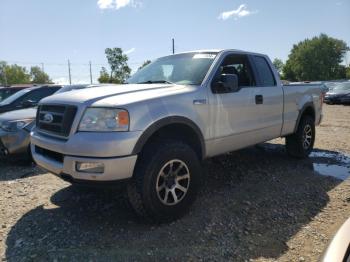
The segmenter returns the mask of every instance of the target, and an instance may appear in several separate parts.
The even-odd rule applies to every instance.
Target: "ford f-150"
[[[278,74],[267,55],[234,50],[208,50],[190,52],[172,55],[160,58],[138,71],[124,84],[117,86],[108,86],[54,95],[41,101],[38,108],[36,125],[31,134],[31,147],[33,158],[37,164],[64,179],[74,183],[88,182],[97,184],[105,182],[126,181],[128,198],[132,206],[138,214],[155,221],[169,221],[183,215],[195,198],[202,177],[201,160],[221,154],[250,146],[279,137],[285,137],[287,153],[293,157],[302,158],[307,157],[312,150],[315,138],[315,125],[320,124],[323,98],[321,86],[310,84],[282,85]]]

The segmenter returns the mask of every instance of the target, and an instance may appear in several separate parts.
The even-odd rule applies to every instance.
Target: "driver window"
[[[240,87],[249,86],[256,86],[256,82],[252,73],[251,67],[248,59],[246,55],[228,55],[224,60],[219,68],[219,72],[218,72],[217,76],[220,76],[222,74],[236,74],[238,78],[238,83]]]

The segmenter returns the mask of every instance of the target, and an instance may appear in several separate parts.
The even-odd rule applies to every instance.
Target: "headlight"
[[[33,119],[24,119],[22,120],[17,120],[5,121],[0,124],[1,129],[2,129],[9,132],[15,132],[21,129],[22,129],[30,124],[35,120]]]
[[[126,110],[109,108],[88,108],[85,112],[81,121],[79,125],[79,131],[101,132],[122,131],[129,131],[129,115]]]

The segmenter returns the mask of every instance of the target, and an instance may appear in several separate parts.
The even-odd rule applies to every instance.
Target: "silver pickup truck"
[[[278,74],[267,56],[260,54],[234,50],[210,50],[183,53],[160,58],[138,71],[124,85],[94,88],[55,95],[41,101],[38,108],[36,126],[31,134],[31,147],[33,158],[38,165],[72,183],[96,183],[126,181],[128,198],[136,213],[155,221],[168,221],[180,217],[188,208],[195,198],[201,178],[201,160],[231,151],[254,145],[278,137],[286,137],[286,148],[289,155],[299,158],[307,157],[312,150],[315,138],[315,125],[320,124],[323,98],[321,86],[308,84],[290,85],[282,85]]]

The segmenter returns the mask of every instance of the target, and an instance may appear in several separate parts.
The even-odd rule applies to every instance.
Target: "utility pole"
[[[68,67],[69,79],[69,83],[71,86],[71,73],[70,62],[68,58]]]
[[[172,54],[175,54],[175,42],[173,37],[172,40]]]
[[[43,72],[44,72],[44,63],[41,63],[41,67]]]
[[[92,84],[92,74],[91,61],[89,61],[90,77],[90,84]]]

